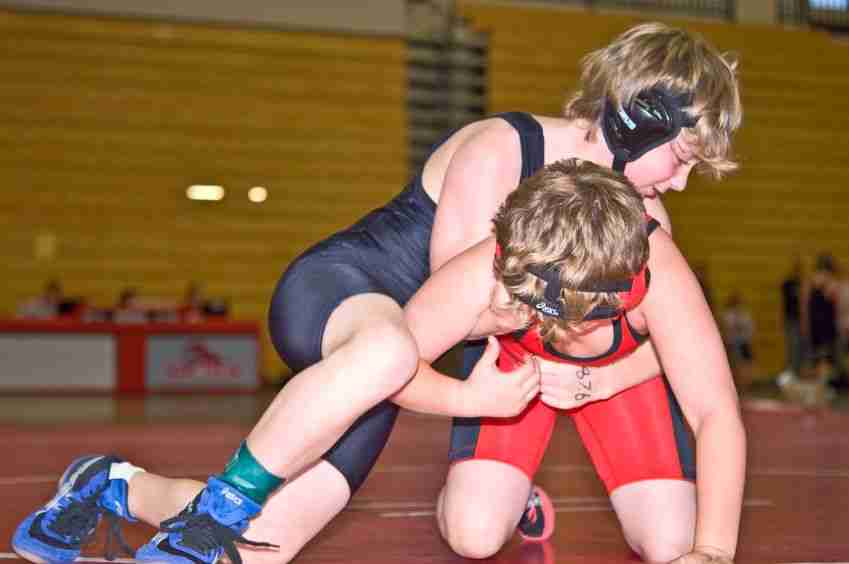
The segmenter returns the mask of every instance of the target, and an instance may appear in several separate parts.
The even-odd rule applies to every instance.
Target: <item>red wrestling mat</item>
[[[750,449],[749,476],[737,564],[811,563],[849,561],[849,416],[832,412],[811,413],[792,409],[763,409],[755,404],[746,410]],[[0,441],[8,460],[0,468],[0,564],[24,564],[9,548],[13,528],[24,516],[53,495],[57,478],[72,459],[83,453],[117,452],[138,465],[163,474],[202,478],[219,470],[248,429],[247,425],[217,423],[191,424],[150,423],[110,425],[78,424],[50,426],[0,426]],[[376,470],[347,510],[301,553],[296,561],[357,564],[419,563],[426,564],[471,562],[454,555],[440,539],[433,517],[434,502],[446,469],[448,422],[441,419],[404,414]],[[568,420],[564,418],[556,431],[537,481],[551,494],[557,511],[557,527],[552,541],[543,545],[523,545],[515,540],[489,562],[520,564],[608,564],[637,562],[624,544],[614,515]],[[125,528],[131,546],[143,544],[153,532],[151,528],[138,524]],[[89,561],[102,562],[103,535],[83,552]]]

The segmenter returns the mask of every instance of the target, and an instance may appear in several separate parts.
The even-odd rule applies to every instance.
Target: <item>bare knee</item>
[[[644,561],[654,563],[669,562],[691,551],[693,540],[692,531],[676,530],[657,530],[649,532],[645,531],[638,538],[628,537],[628,543],[631,547]]]
[[[419,352],[415,339],[404,324],[388,320],[384,320],[370,326],[358,339],[359,343],[369,348],[367,365],[377,382],[394,392],[404,386],[414,375],[418,364]],[[375,381],[370,377],[370,383]]]
[[[623,530],[624,535],[630,547],[647,562],[668,562],[692,550],[694,537],[696,509],[695,488],[694,484],[680,480],[645,480],[625,485],[615,490],[610,496]]]
[[[475,507],[472,503],[458,504],[446,504],[441,493],[438,511],[439,527],[444,539],[457,554],[466,558],[477,559],[487,558],[499,551],[512,535],[515,524],[507,522],[485,508]]]

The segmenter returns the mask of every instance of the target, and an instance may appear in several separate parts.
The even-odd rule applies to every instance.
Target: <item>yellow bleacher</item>
[[[733,291],[741,290],[753,312],[757,326],[755,352],[761,375],[775,374],[784,367],[779,286],[797,253],[810,261],[820,251],[831,251],[845,267],[849,267],[849,203],[846,159],[849,154],[849,62],[844,45],[819,32],[698,20],[671,19],[648,15],[597,13],[579,9],[536,6],[521,7],[465,0],[458,7],[472,27],[489,35],[489,112],[520,110],[557,115],[567,94],[576,86],[579,57],[608,43],[614,37],[636,23],[658,19],[699,32],[722,50],[737,52],[745,117],[735,145],[742,166],[740,171],[719,184],[694,176],[686,193],[666,196],[665,202],[671,214],[675,238],[692,264],[706,263],[718,310]]]
[[[86,296],[96,304],[111,305],[124,285],[137,286],[143,295],[178,299],[189,280],[201,281],[210,295],[230,297],[235,318],[264,320],[271,289],[285,266],[311,243],[344,226],[398,192],[406,178],[405,50],[402,38],[376,37],[94,17],[0,11],[3,87],[0,91],[0,166],[5,184],[0,196],[4,290],[0,311],[13,313],[18,302],[40,291],[47,278],[60,277],[68,293]],[[228,189],[227,199],[215,204],[187,201],[184,190],[192,183],[216,183]],[[284,368],[265,339],[264,373],[276,376]],[[247,191],[256,184],[269,188],[269,199],[261,205],[248,202]],[[54,241],[55,253],[35,252],[43,240]]]

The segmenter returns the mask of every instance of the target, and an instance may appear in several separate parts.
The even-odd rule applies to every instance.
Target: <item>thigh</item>
[[[303,547],[312,538],[345,507],[351,495],[345,479],[336,469],[326,462],[320,461],[287,483],[269,499],[260,515],[250,522],[245,537],[252,540],[270,542],[281,547],[276,551],[254,549],[240,544],[240,552],[245,564],[279,564],[290,561]]]
[[[537,398],[531,401],[526,409],[517,416],[509,418],[478,418],[454,419],[452,426],[449,458],[452,464],[468,460],[491,460],[510,465],[532,479],[540,465],[553,431],[558,412],[542,402]]]
[[[663,376],[659,376],[603,401],[591,403],[569,412],[598,474],[609,493],[624,485],[644,480],[665,479],[695,481],[695,455],[693,440],[677,402]]]
[[[400,308],[391,295],[387,295],[379,282],[353,260],[344,261],[342,256],[334,255],[330,256],[317,250],[312,250],[295,261],[285,273],[275,288],[270,305],[268,319],[269,330],[274,346],[281,357],[293,371],[298,372],[320,361],[323,357],[323,344],[329,320],[341,305],[354,302],[354,306],[343,308],[352,311],[351,315],[343,316],[340,322],[335,324],[337,333],[354,330],[356,322],[360,321],[355,315],[365,310],[361,296],[370,296],[366,301],[373,299],[380,305],[389,309],[392,315],[398,315]],[[341,327],[348,322],[350,327]]]
[[[389,273],[390,264],[363,264],[361,255],[376,256],[376,251],[365,252],[357,233],[351,232],[320,244],[298,259],[283,276],[274,293],[269,315],[269,327],[275,346],[283,359],[295,371],[300,371],[325,359],[337,358],[332,354],[356,337],[364,339],[364,344],[358,348],[357,364],[363,367],[378,365],[389,356],[380,351],[408,332],[403,317],[402,305],[414,291],[418,282],[418,273]],[[362,415],[323,457],[345,477],[351,492],[356,492],[372,469],[390,436],[399,408],[387,400]],[[375,335],[375,343],[369,343],[366,338],[371,334]]]

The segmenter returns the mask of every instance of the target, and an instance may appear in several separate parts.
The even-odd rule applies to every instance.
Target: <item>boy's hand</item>
[[[465,383],[465,390],[469,401],[475,405],[479,417],[512,417],[522,412],[530,400],[539,394],[540,386],[540,372],[536,357],[532,357],[524,364],[509,372],[502,371],[495,365],[501,348],[495,337],[489,337],[485,351]]]

